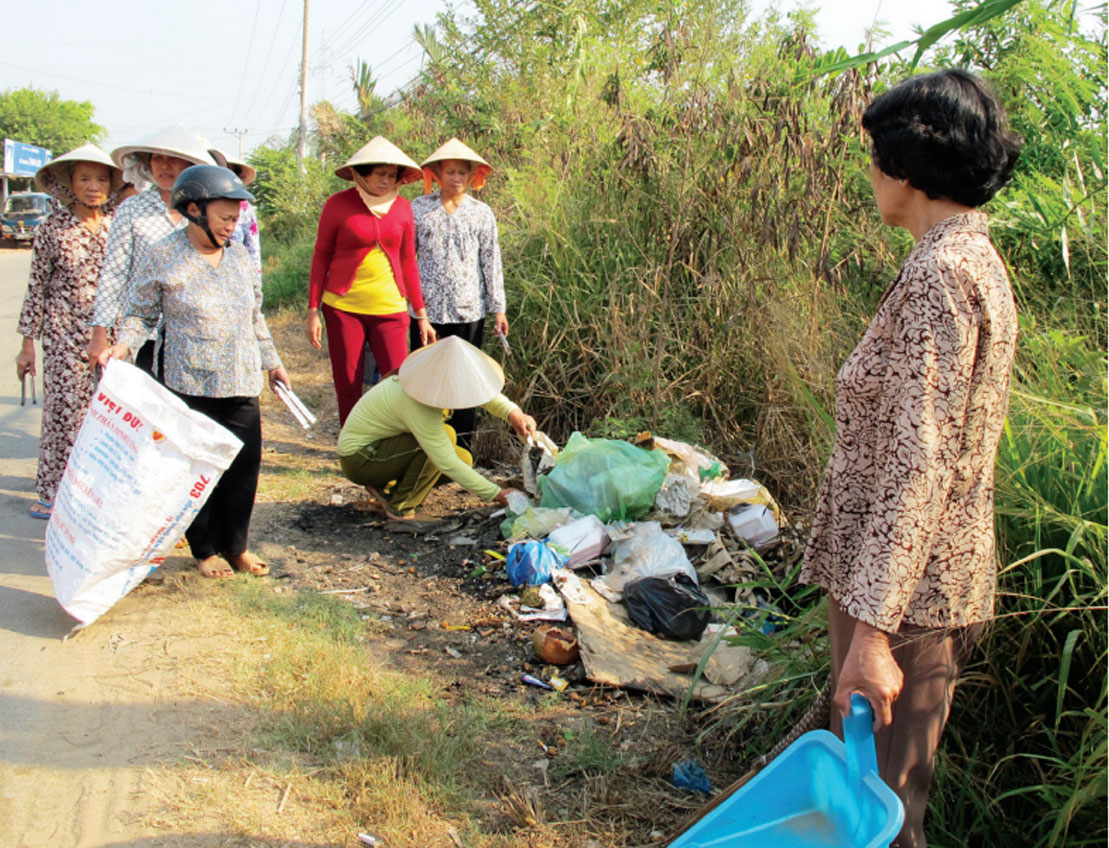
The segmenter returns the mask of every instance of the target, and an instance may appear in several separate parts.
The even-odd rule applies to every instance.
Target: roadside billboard
[[[33,176],[38,169],[52,158],[50,150],[9,139],[4,139],[4,148],[3,171],[10,175]]]

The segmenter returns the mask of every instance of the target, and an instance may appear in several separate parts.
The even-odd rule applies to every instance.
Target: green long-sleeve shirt
[[[444,427],[444,410],[421,403],[408,396],[401,388],[398,377],[394,375],[384,379],[362,396],[349,415],[339,435],[337,451],[340,456],[349,456],[369,444],[407,432],[413,435],[426,455],[440,471],[465,488],[489,501],[500,492],[500,487],[476,472],[459,458]],[[491,414],[503,420],[520,408],[501,393],[481,407]]]

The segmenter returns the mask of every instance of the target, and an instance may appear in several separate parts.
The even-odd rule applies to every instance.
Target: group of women
[[[247,550],[246,539],[260,459],[260,425],[258,421],[259,363],[269,368],[271,380],[287,380],[261,315],[261,284],[256,217],[244,184],[254,178],[253,168],[232,159],[178,123],[108,155],[88,144],[53,160],[36,173],[36,185],[58,198],[61,207],[34,233],[31,277],[18,324],[24,341],[16,361],[19,379],[37,374],[34,340],[40,340],[43,352],[44,405],[33,517],[48,519],[67,461],[95,385],[95,367],[126,354],[184,400],[239,434],[246,445],[187,533],[202,574],[227,577],[233,569],[263,574],[267,566]],[[254,406],[254,419],[240,422],[243,407]],[[198,258],[212,271],[208,280],[199,274]]]
[[[935,751],[950,709],[956,679],[994,605],[993,468],[1006,410],[1017,332],[1016,310],[1005,266],[990,242],[985,215],[978,210],[1010,179],[1020,147],[996,98],[980,80],[963,70],[947,70],[910,78],[871,102],[862,121],[872,147],[871,184],[883,222],[909,231],[917,243],[881,300],[870,327],[837,376],[836,440],[820,494],[801,578],[828,592],[835,731],[854,691],[864,694],[874,709],[879,771],[905,805],[905,820],[895,846],[925,846],[923,822]],[[336,172],[355,186],[331,197],[323,209],[311,272],[307,334],[317,348],[326,323],[342,429],[338,447],[343,473],[368,489],[391,516],[419,504],[441,470],[487,498],[503,500],[505,492],[472,472],[443,411],[482,405],[526,434],[536,423],[499,393],[504,380],[498,365],[479,351],[485,315],[493,313],[497,333],[508,334],[493,214],[465,193],[488,175],[488,164],[454,139],[418,166],[393,145],[378,137]],[[220,421],[242,417],[255,427],[260,368],[287,382],[261,315],[258,276],[242,246],[228,242],[248,194],[233,174],[191,190],[181,182],[209,153],[203,149],[131,148],[152,187],[119,205],[122,161],[86,146],[52,162],[39,182],[66,204],[36,234],[32,278],[19,329],[26,339],[17,361],[19,373],[34,369],[33,337],[43,338],[48,394],[38,488],[42,508],[48,510],[72,429],[92,388],[82,347],[90,322],[99,329],[88,352],[105,357],[142,350],[164,321],[165,384]],[[253,570],[243,536],[208,540],[198,532],[194,553],[230,554],[230,565]],[[421,176],[441,190],[409,205],[396,188]],[[362,396],[365,343],[386,378]],[[100,352],[113,325],[120,331],[115,346]]]

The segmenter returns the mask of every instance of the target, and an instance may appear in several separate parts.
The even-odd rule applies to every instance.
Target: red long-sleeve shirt
[[[415,253],[415,232],[411,204],[402,197],[397,197],[386,215],[379,219],[367,210],[354,187],[333,195],[326,201],[321,214],[310,274],[308,308],[318,308],[325,290],[342,296],[349,291],[356,271],[372,248],[379,245],[388,258],[399,290],[417,312],[424,309],[424,305]]]

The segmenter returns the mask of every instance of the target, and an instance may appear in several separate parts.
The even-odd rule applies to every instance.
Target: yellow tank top
[[[346,294],[341,295],[331,292],[324,292],[322,302],[336,309],[352,313],[371,315],[388,315],[407,311],[407,302],[399,291],[388,257],[379,246],[374,246],[366,256],[354,274],[351,286]]]

